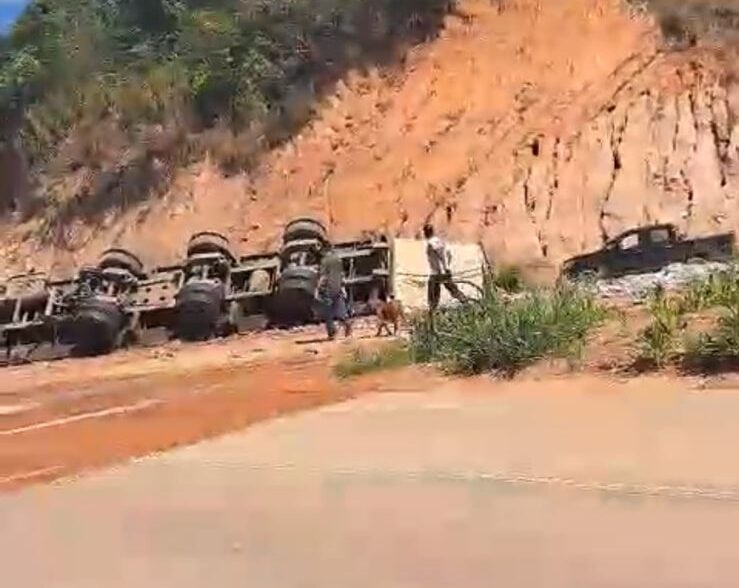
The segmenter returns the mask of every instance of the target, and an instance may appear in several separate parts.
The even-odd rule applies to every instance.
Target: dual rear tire
[[[320,241],[325,241],[328,237],[327,231],[324,225],[320,222],[314,219],[306,218],[299,218],[292,221],[285,226],[283,233],[283,243],[287,243],[292,241],[316,239]]]
[[[318,282],[318,272],[316,268],[295,266],[285,269],[280,276],[271,305],[271,318],[273,323],[280,326],[291,326],[313,321],[316,317],[316,306],[315,293]]]
[[[111,352],[119,346],[126,321],[126,317],[119,305],[112,301],[92,298],[82,302],[74,315],[71,334],[76,354],[84,356],[93,356],[106,354]]]
[[[198,281],[186,284],[177,295],[175,332],[177,336],[186,341],[204,341],[216,334],[223,314],[223,308],[225,300],[225,289],[223,283],[216,281]]]

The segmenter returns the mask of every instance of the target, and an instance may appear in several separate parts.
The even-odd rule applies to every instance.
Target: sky
[[[29,1],[30,0],[0,0],[0,33],[6,32]]]

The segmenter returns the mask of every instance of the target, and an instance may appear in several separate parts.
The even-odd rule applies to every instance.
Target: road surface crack
[[[582,480],[570,477],[548,476],[510,472],[499,473],[470,470],[402,470],[387,468],[319,468],[284,462],[264,464],[247,464],[247,468],[254,471],[298,473],[336,479],[359,479],[392,482],[448,482],[501,484],[520,487],[536,487],[561,488],[586,492],[595,492],[616,497],[636,497],[689,500],[706,500],[728,502],[739,502],[739,487],[731,486],[656,484],[616,481]]]

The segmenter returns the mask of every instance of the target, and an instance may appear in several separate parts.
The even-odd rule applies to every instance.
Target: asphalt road
[[[451,384],[434,392],[377,395],[257,425],[244,432],[83,477],[0,496],[0,572],[4,586],[50,588],[187,588],[204,586],[266,588],[339,587],[343,588],[636,587],[736,586],[739,581],[739,471],[734,454],[739,443],[739,389],[696,390],[676,381],[638,379],[622,385],[586,378],[490,385],[480,381]]]

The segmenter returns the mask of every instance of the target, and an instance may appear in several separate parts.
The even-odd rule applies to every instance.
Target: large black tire
[[[313,296],[318,282],[318,272],[315,268],[309,267],[303,267],[298,266],[288,268],[281,273],[278,283],[277,291],[287,291],[298,290]]]
[[[322,223],[314,219],[306,218],[300,218],[292,221],[286,225],[283,234],[283,242],[287,242],[296,240],[317,239],[324,242],[328,237],[326,228]]]
[[[285,269],[280,276],[270,307],[270,319],[274,324],[287,326],[307,323],[315,320],[315,310],[316,306],[315,293],[318,281],[318,272],[313,268],[297,266]]]
[[[112,352],[117,346],[125,323],[125,315],[121,309],[115,302],[98,298],[91,298],[82,301],[73,318],[71,326],[72,330],[71,335],[76,354],[87,356],[101,355]]]
[[[215,335],[221,318],[225,295],[223,283],[212,281],[200,281],[186,284],[177,295],[175,331],[179,338],[186,341],[201,341],[209,339]]]
[[[124,249],[118,248],[114,248],[105,251],[101,256],[97,266],[99,269],[116,268],[127,270],[137,277],[142,277],[145,275],[143,262],[134,254]]]
[[[237,260],[230,248],[230,242],[227,237],[219,233],[210,231],[205,231],[193,234],[188,243],[187,252],[188,258],[198,254],[217,253],[221,253],[233,261]]]
[[[285,242],[281,248],[279,254],[281,258],[285,258],[294,252],[300,252],[308,250],[314,250],[319,253],[323,242],[316,238],[305,238],[303,239],[294,239]]]

